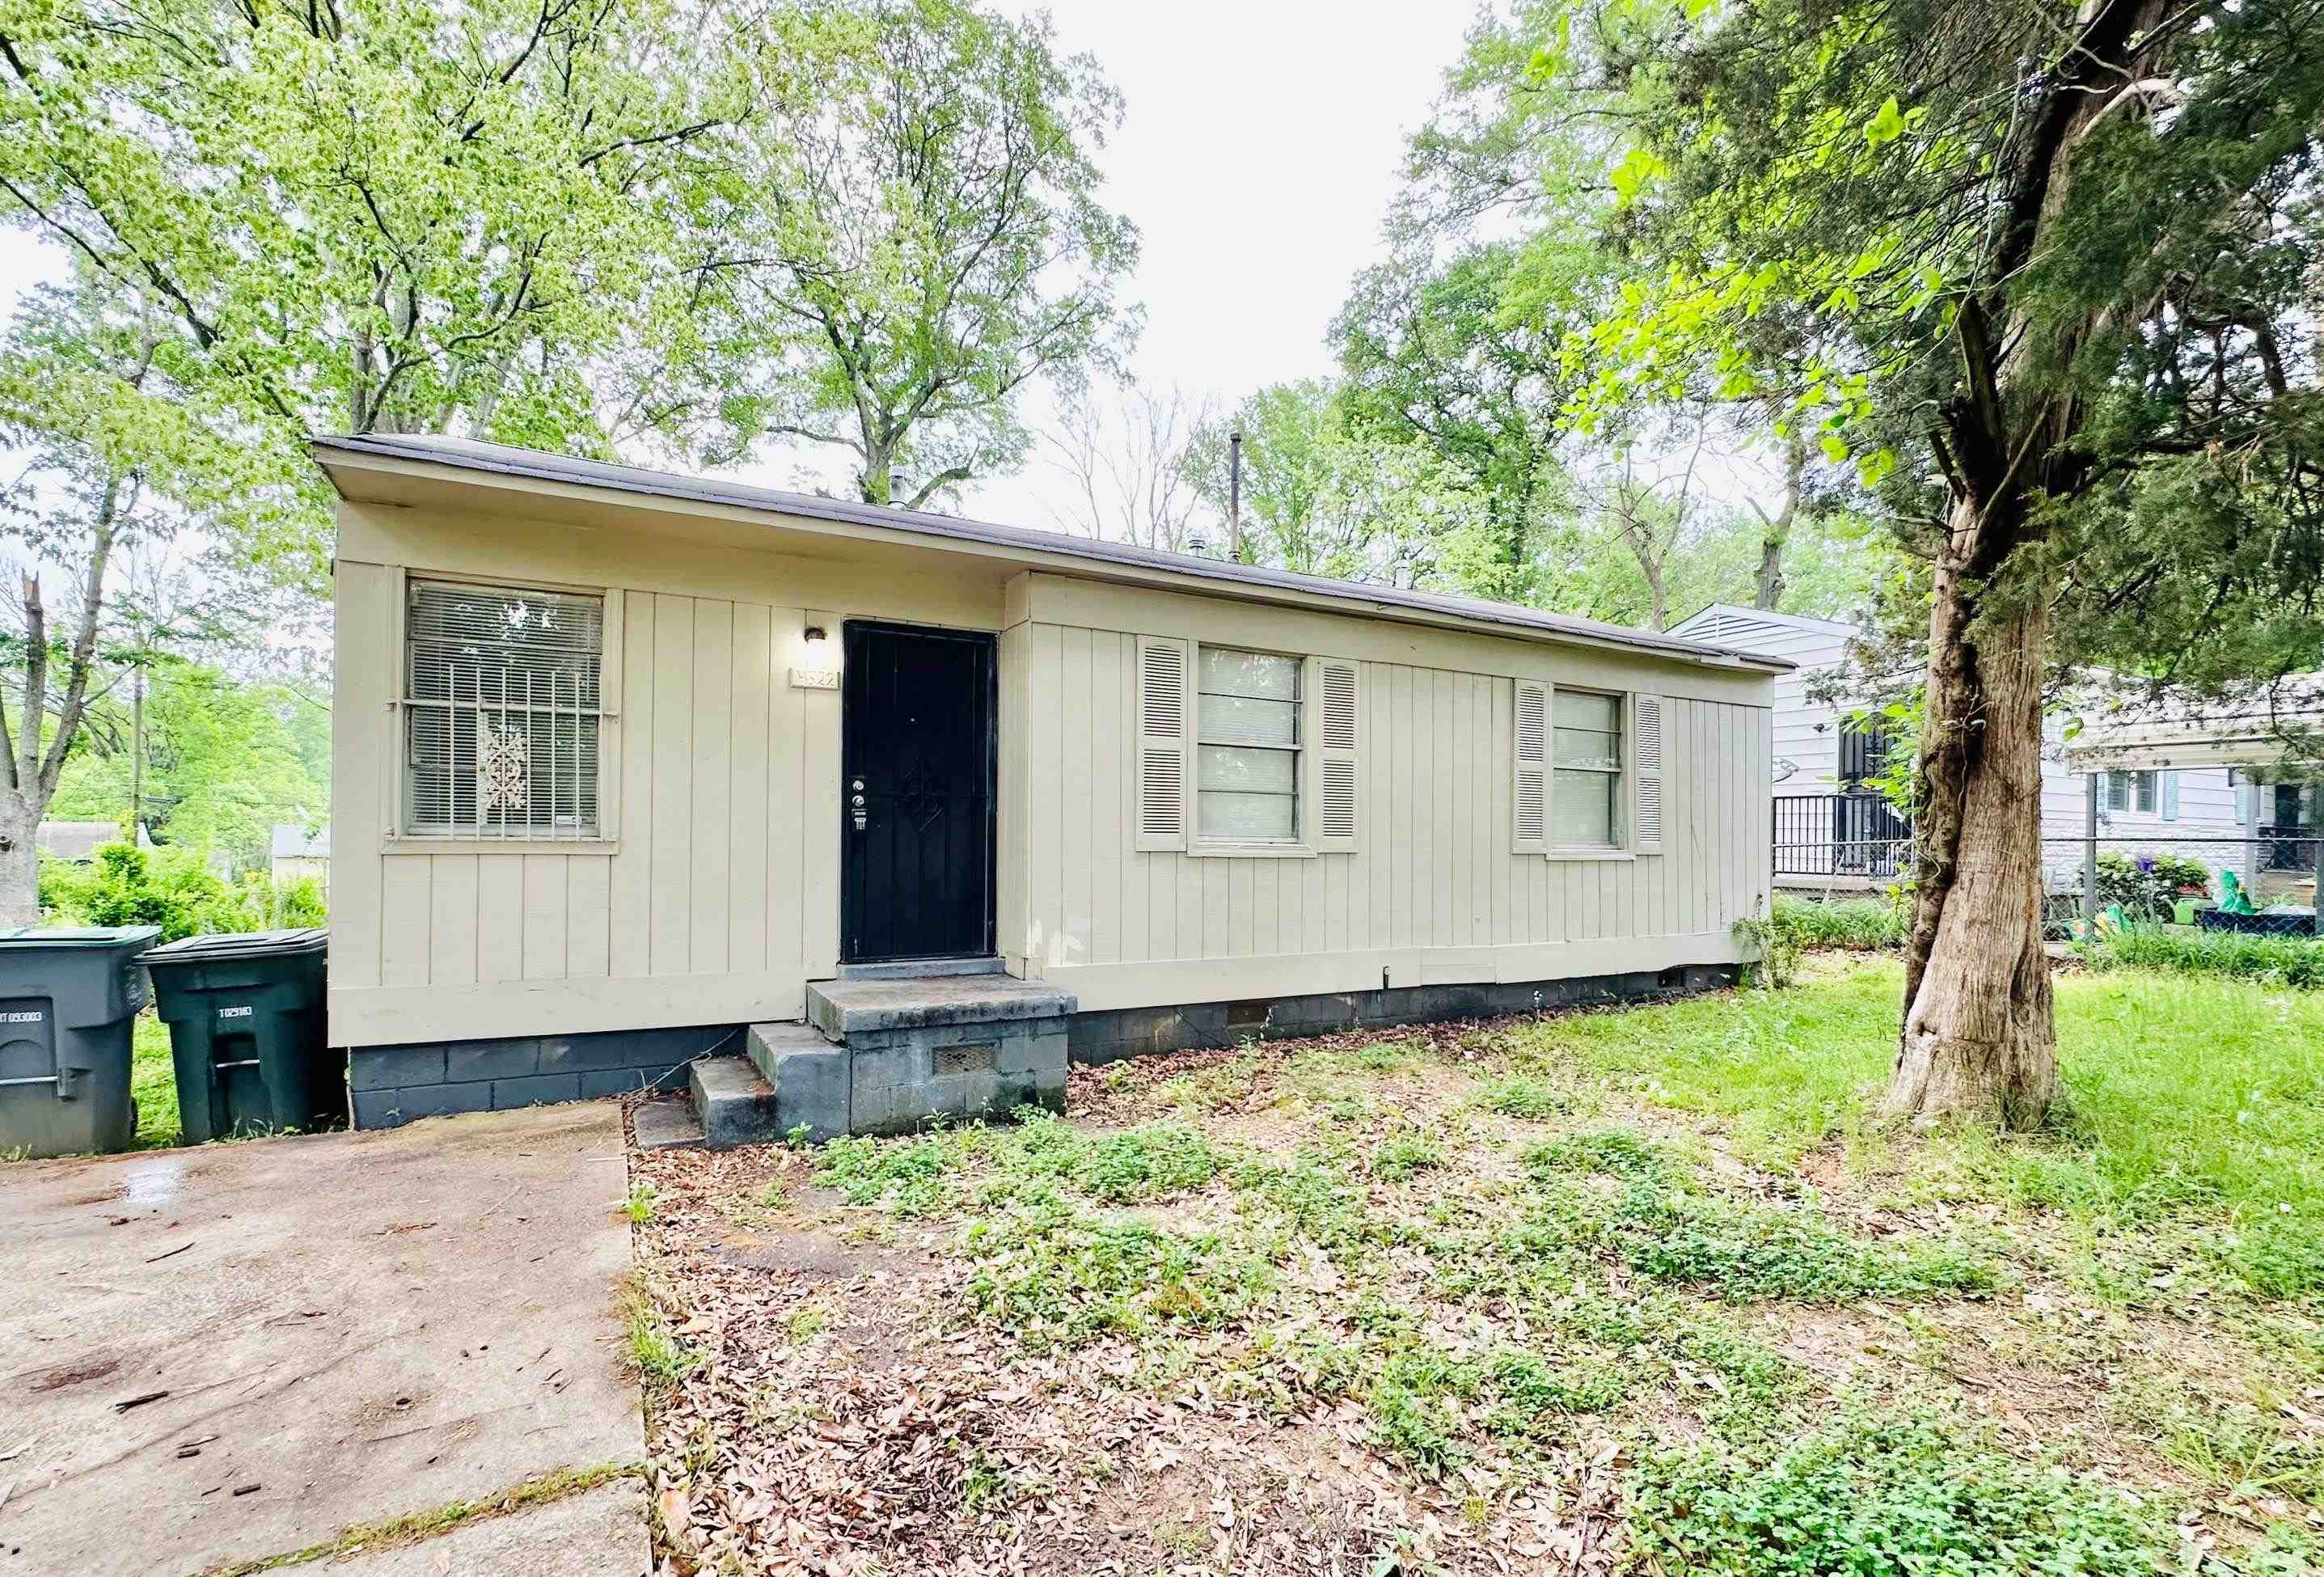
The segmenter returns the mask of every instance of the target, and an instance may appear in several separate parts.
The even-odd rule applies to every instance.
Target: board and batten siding
[[[932,557],[873,567],[545,520],[390,510],[343,505],[337,577],[333,933],[329,964],[332,1044],[346,1047],[799,1019],[806,982],[835,974],[839,950],[841,692],[790,685],[805,627],[825,627],[835,656],[848,617],[995,631],[1002,621],[1009,567],[960,568]],[[607,835],[568,844],[402,838],[393,825],[401,767],[400,597],[410,574],[607,594],[606,656],[601,816]]]
[[[331,1043],[348,1047],[798,1019],[807,982],[834,976],[840,962],[841,690],[791,685],[805,628],[825,628],[835,658],[850,617],[993,632],[998,635],[996,926],[1011,970],[1069,984],[1087,1009],[1175,1004],[1393,986],[1542,980],[1734,960],[1733,923],[1765,900],[1768,685],[1764,674],[1601,649],[1085,580],[941,547],[787,531],[782,522],[683,520],[644,506],[522,494],[509,508],[344,503],[337,582]],[[399,832],[402,596],[412,574],[607,595],[601,837],[567,843],[421,839]],[[1340,659],[1359,678],[1359,824],[1352,851],[1297,859],[1139,852],[1131,804],[1139,717],[1131,672],[1139,634]],[[1664,699],[1665,855],[1570,862],[1510,853],[1511,712],[1517,677],[1656,694]]]
[[[1139,634],[1200,635],[1166,608],[1148,613],[1123,598],[1121,629],[1028,621],[1003,636],[1018,662],[1014,701],[1004,696],[1004,718],[1021,712],[1022,828],[1003,847],[1024,852],[1022,873],[1003,875],[1005,945],[1013,969],[1075,990],[1086,1009],[1477,982],[1520,982],[1735,960],[1734,922],[1761,911],[1771,882],[1765,822],[1771,713],[1763,701],[1695,698],[1656,667],[1593,653],[1583,658],[1535,645],[1419,635],[1395,643],[1443,653],[1428,660],[1354,660],[1359,677],[1359,830],[1353,852],[1307,857],[1141,851],[1136,847]],[[1515,678],[1473,665],[1489,648],[1541,678],[1598,687],[1612,682],[1663,695],[1665,853],[1631,858],[1562,858],[1512,852]],[[1304,632],[1277,627],[1246,643],[1297,651]],[[1365,643],[1344,633],[1307,632],[1325,657]],[[1231,629],[1203,638],[1233,644]]]
[[[835,956],[836,848],[809,851],[807,762],[837,761],[837,709],[826,695],[788,685],[788,635],[804,612],[702,596],[629,591],[622,598],[615,719],[606,725],[605,802],[619,813],[610,847],[497,853],[486,844],[431,848],[426,839],[379,849],[377,838],[341,857],[331,957],[334,991],[429,993],[401,1005],[406,1027],[440,1020],[433,1004],[456,1001],[484,1015],[475,1034],[610,1028],[613,997],[651,979],[669,999],[640,1005],[657,1017],[678,1006],[705,1023],[733,1016],[796,1017],[809,958]],[[341,640],[392,655],[400,575],[378,566],[340,565]],[[392,754],[373,771],[343,755],[338,824],[385,825],[397,763]],[[390,717],[393,661],[347,665],[338,703],[353,717]],[[396,1006],[383,995],[365,1004],[376,1012]],[[512,1019],[506,1003],[537,1017]]]

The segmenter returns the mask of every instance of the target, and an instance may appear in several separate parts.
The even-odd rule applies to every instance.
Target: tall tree
[[[198,401],[172,386],[156,366],[156,350],[169,331],[133,315],[110,317],[91,309],[92,294],[44,289],[34,293],[0,346],[0,438],[19,468],[0,493],[0,538],[19,575],[15,627],[0,637],[0,925],[23,925],[38,918],[36,835],[91,707],[121,671],[111,648],[115,640],[135,641],[112,602],[121,556],[135,543],[180,519],[157,503],[156,494],[174,487],[191,495],[224,496],[244,474],[239,455],[206,428]]]
[[[459,431],[543,447],[605,454],[620,438],[685,439],[724,415],[732,347],[706,333],[703,220],[733,168],[715,135],[751,115],[776,66],[751,42],[749,20],[675,0],[376,0],[313,6],[204,0],[63,0],[0,6],[0,217],[61,244],[97,288],[166,329],[152,349],[156,369],[217,414],[256,459],[239,513],[273,518],[276,541],[320,568],[327,492],[300,449],[309,431]]]
[[[1187,456],[1194,435],[1216,420],[1211,402],[1176,386],[1163,392],[1134,383],[1100,388],[1085,383],[1064,392],[1057,420],[1039,435],[1044,456],[1071,484],[1074,501],[1062,514],[1069,529],[1102,540],[1113,540],[1170,552],[1186,551],[1208,511]]]
[[[735,401],[764,434],[847,450],[865,501],[919,507],[976,478],[1016,467],[1032,445],[1018,412],[1019,391],[1039,374],[1108,366],[1137,318],[1118,296],[1139,255],[1136,226],[1101,204],[1095,153],[1120,119],[1121,101],[1088,55],[1060,56],[1045,14],[1016,22],[961,0],[834,0],[772,24],[778,45],[799,37],[796,73],[742,139],[750,152],[716,221],[724,246],[708,270],[732,286],[740,317],[777,330],[747,399]],[[812,42],[842,23],[853,27],[844,48]]]
[[[1933,569],[1918,778],[1919,853],[1904,1024],[1887,1104],[1897,1114],[2033,1126],[2057,1088],[2052,1001],[2040,925],[2039,788],[2043,696],[2056,632],[2071,632],[2070,656],[2195,685],[2262,681],[2324,656],[2324,484],[2313,302],[2303,299],[2324,252],[2316,175],[2324,107],[2324,10],[2316,0],[1943,4],[1932,0],[1760,0],[1703,11],[1646,1],[1615,7],[1634,38],[1625,83],[1651,88],[1653,111],[1625,128],[1632,190],[1619,220],[1646,265],[1592,335],[1593,400],[1618,406],[1711,374],[1739,398],[1781,394],[1835,457],[1854,456]],[[1750,325],[1771,309],[1798,314],[1807,330],[1791,355],[1771,355]],[[1582,68],[1551,51],[1536,66],[1544,79]],[[1600,14],[1574,11],[1577,35]]]

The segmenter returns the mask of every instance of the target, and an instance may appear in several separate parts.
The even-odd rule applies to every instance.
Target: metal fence
[[[1913,825],[1877,793],[1840,793],[1781,797],[1773,800],[1774,873],[1778,877],[1851,877],[1890,882],[1909,873],[1913,864]]]

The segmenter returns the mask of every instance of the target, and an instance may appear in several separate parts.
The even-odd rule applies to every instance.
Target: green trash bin
[[[184,1141],[192,1145],[223,1137],[342,1126],[347,1114],[344,1064],[327,1050],[325,986],[327,932],[320,927],[257,933],[191,936],[147,951],[141,959],[152,974],[158,1014],[170,1027]]]
[[[147,999],[147,980],[134,961],[158,934],[157,926],[0,930],[0,1152],[41,1157],[118,1151],[129,1148],[135,1135],[137,1111],[131,1092],[134,1020]]]

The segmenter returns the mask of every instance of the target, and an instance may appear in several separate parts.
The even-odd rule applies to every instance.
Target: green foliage
[[[267,863],[274,825],[312,825],[327,810],[328,774],[316,775],[308,753],[312,718],[327,718],[327,712],[282,686],[239,684],[216,669],[172,661],[154,669],[145,706],[146,755],[143,790],[145,825],[160,842],[223,851],[243,870]],[[117,690],[94,715],[86,742],[69,760],[48,812],[51,817],[121,820],[129,814],[133,765],[128,710]]]
[[[2101,908],[2117,904],[2133,921],[2171,922],[2182,890],[2192,888],[2201,896],[2210,893],[2210,872],[2196,862],[2171,856],[2135,859],[2120,852],[2106,851],[2098,855],[2098,902]]]
[[[1777,895],[1772,902],[1772,922],[1776,933],[1800,949],[1835,949],[1869,951],[1901,947],[1909,918],[1904,904],[1879,899],[1812,899]]]
[[[45,858],[40,865],[41,903],[57,922],[97,926],[157,925],[164,942],[196,934],[246,932],[325,924],[328,917],[320,887],[311,877],[274,883],[264,872],[253,872],[233,884],[216,875],[196,851],[174,847],[143,850],[123,842],[101,845],[86,866]]]
[[[2096,971],[2144,970],[2191,974],[2212,974],[2308,990],[2324,988],[2324,941],[2229,931],[2166,929],[2161,927],[2135,925],[2078,945],[2080,955]]]
[[[1022,461],[1030,445],[1016,410],[1022,385],[1043,374],[1068,382],[1114,364],[1138,318],[1118,295],[1139,259],[1137,226],[1101,204],[1097,154],[1120,121],[1122,101],[1089,55],[1062,55],[1046,14],[1018,18],[959,0],[844,0],[841,5],[777,11],[764,23],[776,82],[727,144],[737,162],[714,208],[721,252],[755,260],[724,271],[731,297],[712,316],[715,332],[751,355],[722,411],[741,418],[749,430],[830,446],[852,456],[863,499],[918,507]]]
[[[1477,1102],[1483,1108],[1507,1116],[1537,1120],[1564,1113],[1572,1110],[1572,1097],[1539,1079],[1515,1074],[1487,1080],[1478,1091]]]
[[[1735,936],[1757,955],[1746,966],[1746,982],[1777,991],[1793,985],[1802,944],[1790,929],[1768,918],[1753,915],[1736,919],[1732,927]]]
[[[725,345],[698,322],[720,281],[697,271],[732,163],[709,151],[767,88],[756,26],[650,0],[577,11],[479,0],[449,8],[408,0],[315,12],[178,0],[143,8],[78,0],[11,23],[12,70],[0,75],[0,164],[15,220],[68,244],[83,264],[82,288],[113,295],[136,317],[173,399],[152,398],[158,431],[201,431],[225,463],[217,475],[155,476],[175,498],[204,493],[318,570],[327,548],[329,488],[302,452],[308,432],[439,430],[456,423],[482,438],[604,455],[622,434],[678,439],[721,425]]]
[[[2023,1462],[1925,1413],[1858,1416],[1811,1435],[1768,1459],[1738,1462],[1715,1450],[1647,1452],[1630,1478],[1630,1523],[1640,1557],[1652,1565],[1742,1577],[1801,1577],[1836,1572],[1887,1577],[1941,1572],[1950,1577],[2014,1577],[2027,1572],[2077,1573],[2084,1577],[2150,1577],[2163,1563],[2167,1532],[2132,1501],[2098,1483]]]

